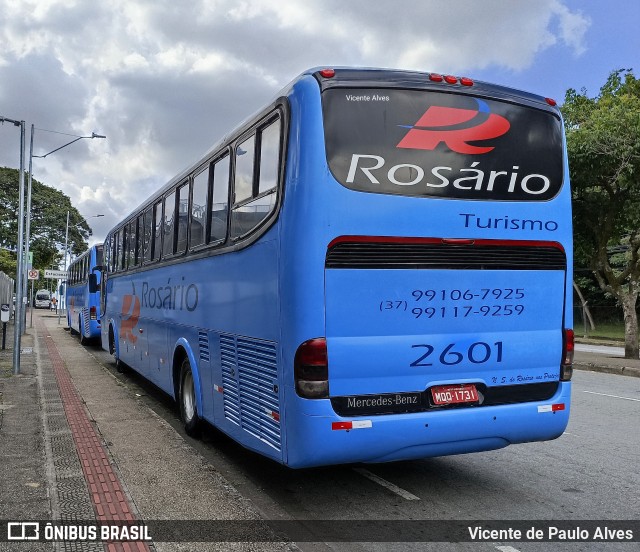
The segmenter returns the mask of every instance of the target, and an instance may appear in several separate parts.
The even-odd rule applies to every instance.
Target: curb
[[[640,368],[631,366],[613,366],[601,365],[593,363],[573,362],[573,369],[612,374],[621,375],[632,377],[640,377]]]

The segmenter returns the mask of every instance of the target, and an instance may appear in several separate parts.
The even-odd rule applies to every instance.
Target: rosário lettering
[[[188,285],[180,284],[152,287],[147,282],[143,282],[142,287],[141,303],[143,308],[155,308],[161,310],[185,310],[192,312],[197,308],[199,296],[198,287],[192,283]]]
[[[543,194],[549,190],[551,182],[547,176],[535,173],[524,175],[518,173],[519,166],[513,166],[510,172],[502,170],[498,171],[492,170],[487,173],[480,169],[480,162],[474,162],[467,168],[462,168],[457,172],[465,174],[451,181],[451,173],[456,169],[446,166],[440,166],[432,167],[430,171],[431,175],[425,180],[426,173],[424,168],[418,165],[406,163],[385,167],[387,161],[379,155],[353,154],[347,176],[346,182],[352,184],[359,172],[367,178],[371,184],[380,184],[379,178],[384,170],[389,183],[399,186],[413,186],[421,184],[428,188],[443,188],[450,185],[460,190],[471,191],[486,191],[491,192],[499,190],[510,194],[523,192],[534,196]],[[410,178],[402,179],[402,174],[411,174]],[[432,175],[436,180],[431,179]]]

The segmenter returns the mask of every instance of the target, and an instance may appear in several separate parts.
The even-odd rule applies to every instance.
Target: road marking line
[[[496,549],[501,551],[502,552],[519,552],[519,550],[511,546],[496,546]]]
[[[638,402],[640,402],[640,399],[631,398],[627,397],[623,397],[609,394],[600,393],[588,391],[582,391],[585,393],[597,395],[626,400]]]
[[[397,494],[403,498],[407,500],[420,500],[420,498],[405,490],[382,478],[363,468],[353,468],[353,470],[363,476]]]

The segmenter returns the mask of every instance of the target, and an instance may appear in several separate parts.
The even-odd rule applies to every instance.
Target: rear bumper
[[[505,447],[511,444],[554,439],[562,435],[568,423],[570,408],[571,382],[562,382],[554,397],[547,401],[402,414],[343,418],[336,415],[328,400],[314,401],[298,399],[293,412],[289,411],[286,424],[288,458],[286,462],[290,467],[299,468],[333,464],[360,462],[386,462],[491,450]],[[334,422],[355,422],[356,429],[334,429]],[[565,405],[554,409],[552,405]]]

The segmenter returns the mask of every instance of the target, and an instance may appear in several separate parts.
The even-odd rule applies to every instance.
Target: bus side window
[[[111,263],[111,269],[113,272],[117,272],[117,262],[118,240],[118,233],[112,235],[111,239],[112,243]]]
[[[251,208],[236,206],[247,200],[252,198],[254,185],[255,135],[250,138],[236,147],[235,166],[235,173],[233,193],[234,205],[231,216],[231,238],[234,239],[246,234],[252,227],[251,220]]]
[[[213,172],[211,202],[211,217],[209,243],[219,243],[225,241],[227,234],[227,223],[228,217],[230,156],[227,154],[216,162],[212,167]]]
[[[122,236],[123,230],[121,227],[118,231],[116,238],[115,250],[114,263],[114,268],[116,272],[121,271],[122,249]]]
[[[128,239],[128,252],[129,250],[128,259],[128,266],[130,269],[135,267],[137,263],[136,255],[137,233],[137,219],[135,219],[129,224]]]
[[[165,257],[172,255],[174,251],[174,230],[175,208],[175,202],[176,196],[175,191],[169,194],[165,199],[164,204],[164,224],[163,237],[162,256]]]
[[[188,182],[177,189],[177,229],[176,246],[175,250],[176,254],[180,254],[186,252],[187,242],[188,221],[189,215],[189,185]]]
[[[115,252],[115,236],[111,233],[108,238],[108,256],[107,271],[110,273],[115,272],[114,264]]]
[[[239,238],[247,234],[261,223],[275,208],[277,196],[277,186],[279,179],[280,167],[281,121],[279,117],[258,133],[258,146],[259,150],[257,175],[259,180],[252,185],[252,200],[235,206],[232,213],[231,233],[233,238]],[[238,193],[236,188],[235,204],[241,202],[243,198],[238,198]],[[235,185],[238,186],[238,168],[236,164],[236,178]]]
[[[251,198],[253,194],[253,183],[255,150],[255,136],[252,136],[237,146],[235,150],[235,169],[234,192],[234,205]]]
[[[129,228],[126,224],[121,231],[123,232],[122,251],[121,259],[122,265],[121,263],[122,270],[127,270],[128,264],[129,249],[128,248],[128,236]]]
[[[157,261],[160,257],[162,242],[162,201],[158,201],[154,206],[154,228],[153,251],[152,260]]]
[[[205,169],[194,177],[193,182],[191,216],[191,224],[189,242],[190,249],[196,247],[205,243],[206,230],[207,224],[207,204],[209,176],[209,171]]]
[[[144,259],[144,263],[148,262],[152,260],[152,249],[153,227],[153,211],[151,206],[145,210],[144,215],[144,230],[143,237]]]
[[[105,242],[104,257],[104,261],[106,268],[107,266],[107,272],[111,270],[110,264],[111,252],[111,236],[108,236]],[[103,264],[100,262],[96,263],[99,264]]]
[[[281,122],[279,118],[268,126],[261,132],[260,149],[259,181],[258,184],[258,195],[275,190],[278,186],[280,167],[280,152]]]
[[[137,219],[137,228],[136,251],[135,255],[136,257],[136,266],[141,266],[144,256],[143,246],[144,230],[144,222],[143,215],[139,215]]]

